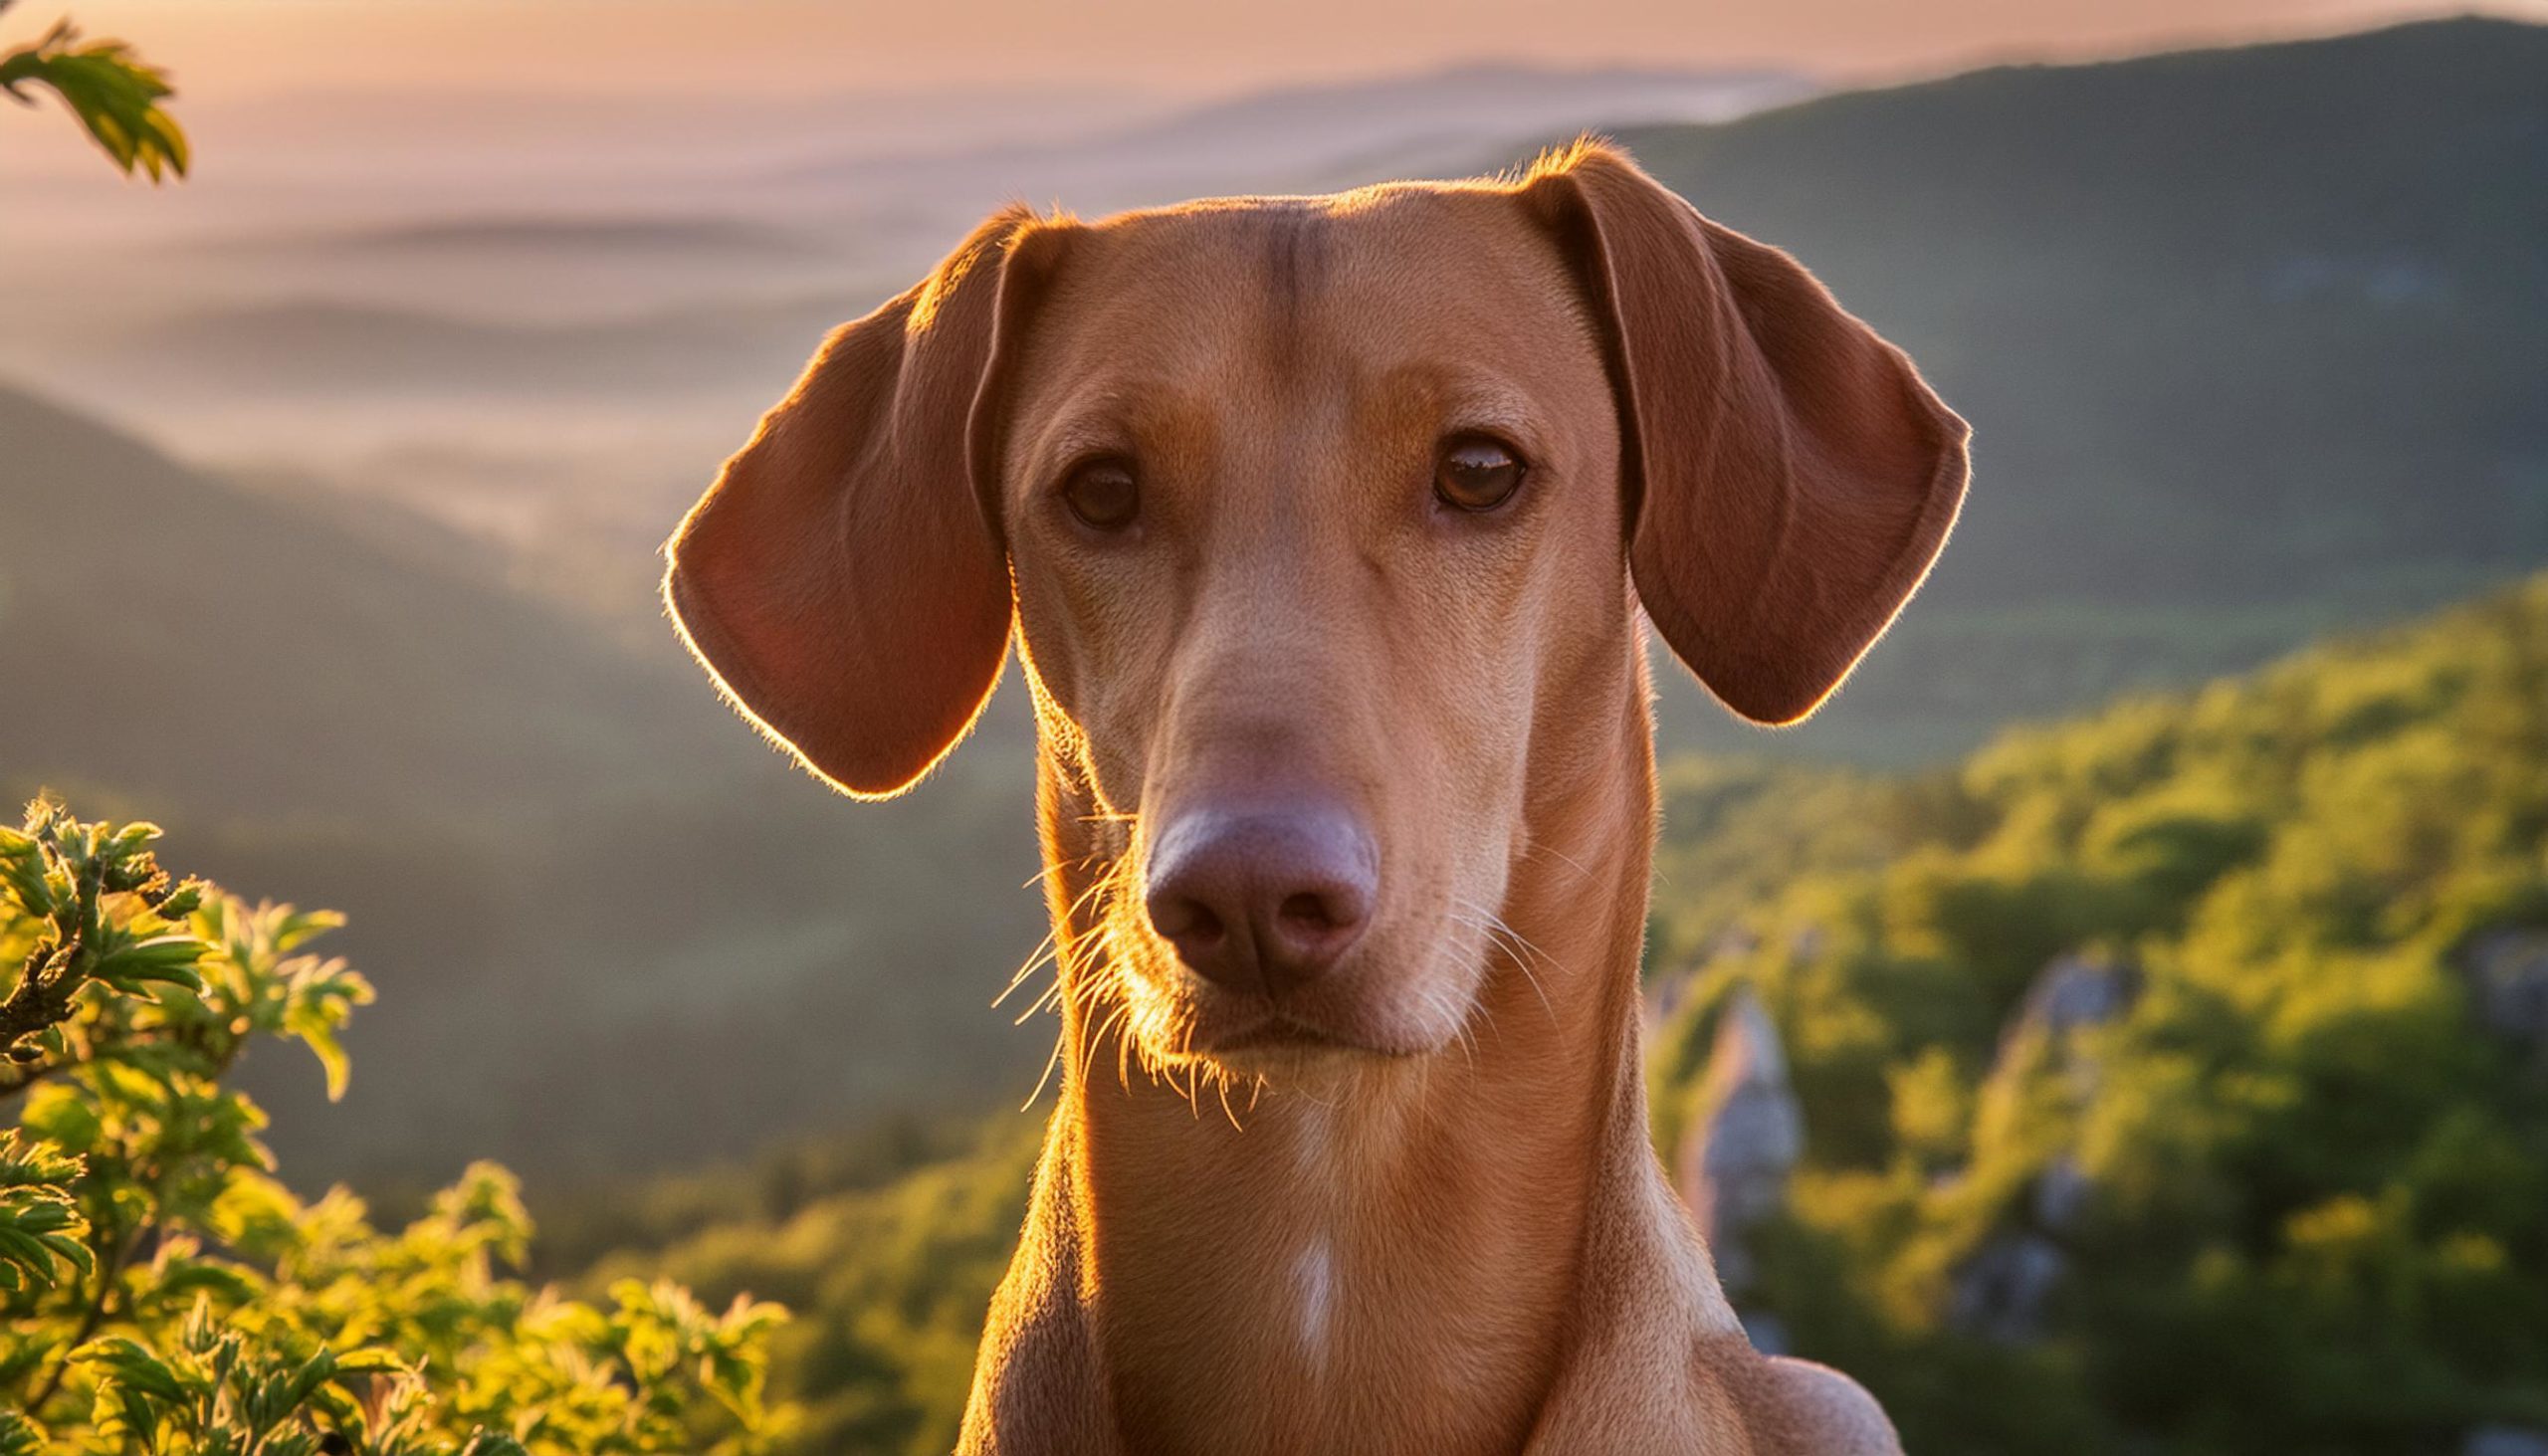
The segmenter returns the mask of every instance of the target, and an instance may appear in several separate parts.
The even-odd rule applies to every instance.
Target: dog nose
[[[1174,817],[1154,843],[1148,856],[1146,907],[1152,923],[1190,969],[1226,989],[1278,995],[1327,971],[1357,939],[1375,910],[1379,859],[1371,836],[1358,817],[1335,805],[1309,803],[1237,809],[1200,806]]]

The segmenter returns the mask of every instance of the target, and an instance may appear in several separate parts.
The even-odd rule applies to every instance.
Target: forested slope
[[[1671,1009],[1651,1043],[1659,1146],[1678,1152],[1694,1121],[1719,1011],[1739,986],[1758,995],[1785,1049],[1806,1143],[1778,1214],[1745,1233],[1759,1271],[1737,1298],[1766,1335],[1857,1373],[1888,1401],[1914,1451],[2429,1454],[2491,1422],[2548,1426],[2548,575],[2520,587],[2406,628],[2340,642],[2197,692],[2128,701],[2076,722],[2013,731],[1953,768],[1895,778],[1684,760],[1669,767],[1650,987]],[[805,1450],[945,1450],[983,1309],[1020,1216],[1034,1116],[1003,1115],[975,1152],[877,1187],[772,1202],[773,1178],[728,1175],[727,1219],[704,1227],[698,1201],[601,1268],[668,1271],[717,1299],[743,1288],[797,1307],[777,1378],[814,1412]]]

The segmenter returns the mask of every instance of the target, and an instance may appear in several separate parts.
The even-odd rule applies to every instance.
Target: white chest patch
[[[1294,1263],[1293,1278],[1299,1314],[1298,1333],[1303,1349],[1315,1356],[1324,1356],[1335,1294],[1335,1272],[1331,1249],[1324,1238],[1310,1242]]]

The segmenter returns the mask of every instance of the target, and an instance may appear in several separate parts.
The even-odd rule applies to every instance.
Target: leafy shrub
[[[18,830],[0,829],[0,962],[19,966],[0,1011],[0,1096],[24,1099],[0,1151],[0,1454],[147,1452],[207,1456],[567,1456],[683,1450],[755,1452],[787,1424],[761,1401],[767,1347],[782,1312],[741,1296],[719,1314],[668,1282],[620,1281],[596,1307],[505,1277],[526,1259],[531,1230],[512,1176],[490,1163],[473,1167],[404,1230],[375,1230],[360,1201],[340,1189],[307,1202],[275,1178],[259,1108],[222,1078],[256,1040],[298,1040],[318,1057],[333,1092],[347,1075],[337,1032],[371,990],[351,969],[306,948],[335,918],[274,905],[250,907],[198,881],[173,882],[154,860],[155,827],[88,825],[41,801]]]

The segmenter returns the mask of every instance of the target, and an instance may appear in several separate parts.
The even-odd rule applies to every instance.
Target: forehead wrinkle
[[[1311,298],[1322,285],[1329,232],[1325,219],[1307,206],[1268,207],[1265,249],[1265,324],[1270,362],[1281,372],[1297,368],[1304,351],[1304,336]]]

